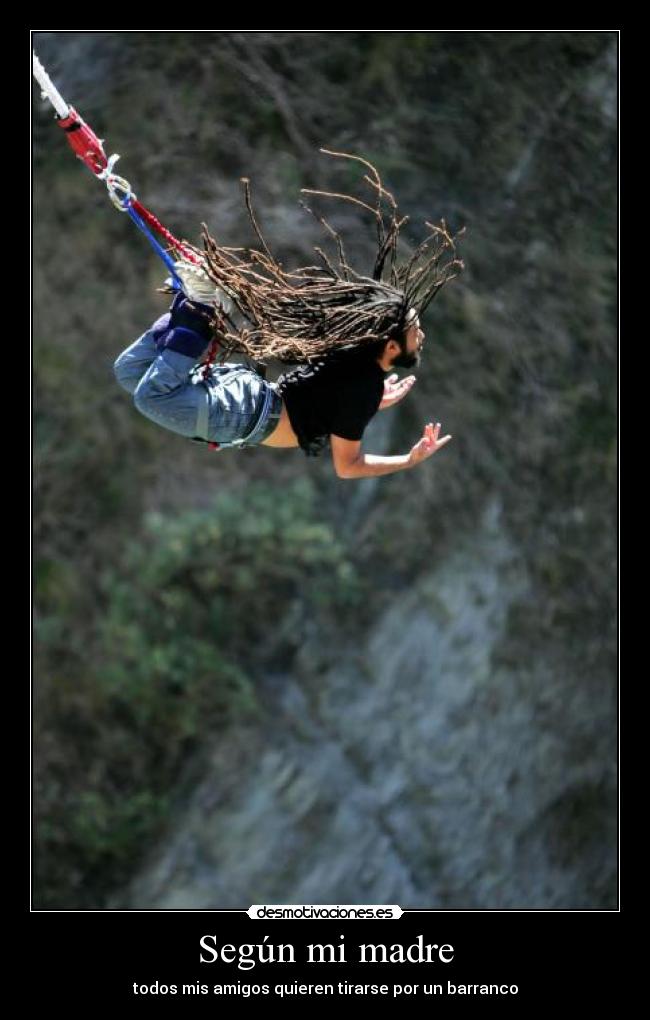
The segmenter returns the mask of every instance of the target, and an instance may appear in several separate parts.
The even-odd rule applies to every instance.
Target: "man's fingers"
[[[448,434],[439,439],[439,434],[441,427],[441,423],[436,423],[435,428],[433,423],[428,423],[424,428],[423,436],[417,445],[427,451],[432,450],[437,450],[451,440],[452,435]]]

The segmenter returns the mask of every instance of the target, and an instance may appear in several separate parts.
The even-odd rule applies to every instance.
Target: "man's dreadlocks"
[[[422,313],[446,282],[455,277],[465,267],[456,254],[455,237],[450,234],[444,220],[437,225],[426,222],[429,233],[405,262],[397,265],[397,249],[400,230],[409,218],[400,218],[394,197],[384,188],[376,168],[362,157],[321,149],[328,155],[356,161],[369,168],[363,179],[375,194],[375,206],[349,195],[303,189],[303,193],[354,203],[373,214],[377,231],[377,251],[371,277],[360,275],[349,264],[341,237],[326,220],[301,202],[304,208],[316,218],[336,243],[337,255],[335,261],[318,247],[314,248],[322,263],[288,272],[273,257],[257,223],[251,204],[249,180],[243,178],[246,206],[262,250],[218,246],[203,223],[203,252],[193,249],[202,259],[209,277],[230,298],[247,325],[238,328],[228,314],[219,315],[215,321],[215,333],[226,355],[240,352],[260,363],[272,358],[288,363],[303,362],[335,350],[402,336],[410,309]]]

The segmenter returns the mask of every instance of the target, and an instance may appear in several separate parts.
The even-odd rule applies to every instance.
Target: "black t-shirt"
[[[301,447],[308,456],[317,456],[328,445],[330,434],[351,440],[360,440],[368,423],[377,411],[383,397],[386,374],[370,351],[358,347],[326,355],[283,374],[278,380],[277,389],[285,402],[290,421]]]

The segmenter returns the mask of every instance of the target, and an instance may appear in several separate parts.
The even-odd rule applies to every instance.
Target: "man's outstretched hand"
[[[422,438],[414,445],[409,454],[409,459],[408,463],[410,467],[414,466],[432,455],[449,441],[453,437],[448,434],[441,438],[439,436],[441,426],[439,422],[434,427],[431,422],[425,426]]]
[[[392,374],[384,381],[384,394],[378,409],[383,409],[392,406],[404,397],[410,390],[417,379],[414,375],[406,377],[400,381],[397,374]]]

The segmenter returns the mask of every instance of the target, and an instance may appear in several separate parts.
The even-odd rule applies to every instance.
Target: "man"
[[[416,379],[412,374],[399,382],[396,374],[387,375],[393,367],[417,367],[424,338],[416,310],[411,309],[403,330],[387,340],[344,348],[285,374],[274,385],[252,370],[236,363],[211,366],[206,373],[198,363],[212,340],[213,306],[188,298],[205,297],[211,290],[219,310],[227,309],[229,301],[208,282],[201,288],[196,270],[177,262],[175,269],[184,279],[184,293],[177,294],[168,313],[157,320],[148,331],[118,357],[113,368],[118,382],[133,395],[137,409],[156,423],[189,438],[208,442],[219,448],[256,445],[302,449],[309,455],[317,455],[329,441],[336,475],[349,479],[389,474],[415,466],[432,455],[452,438],[448,435],[440,438],[440,424],[426,424],[421,438],[406,455],[385,457],[361,452],[363,430],[377,410],[392,407],[409,392]]]
[[[177,292],[170,310],[117,359],[114,369],[119,382],[133,394],[137,409],[155,422],[178,433],[219,448],[256,445],[302,449],[307,456],[317,456],[329,444],[336,473],[340,478],[360,478],[388,474],[418,465],[447,443],[452,436],[440,437],[440,424],[427,423],[419,440],[406,455],[387,457],[361,453],[362,433],[377,410],[395,405],[412,388],[414,375],[399,382],[390,369],[418,365],[424,336],[418,318],[441,288],[464,267],[444,220],[438,226],[427,222],[429,233],[401,265],[397,258],[399,231],[408,218],[399,218],[395,199],[383,186],[376,168],[361,157],[321,150],[333,156],[359,162],[370,172],[363,179],[373,191],[374,207],[352,196],[302,189],[305,193],[352,202],[374,215],[377,232],[377,250],[371,275],[361,275],[349,265],[342,239],[322,216],[316,216],[336,243],[336,260],[316,247],[322,265],[288,271],[272,255],[253,214],[248,183],[244,178],[247,209],[261,248],[235,248],[218,245],[203,227],[204,252],[185,242],[184,258],[174,264]],[[298,366],[272,383],[246,366],[229,363],[197,365],[210,346],[218,345],[224,353],[239,352],[263,366],[269,358]]]

